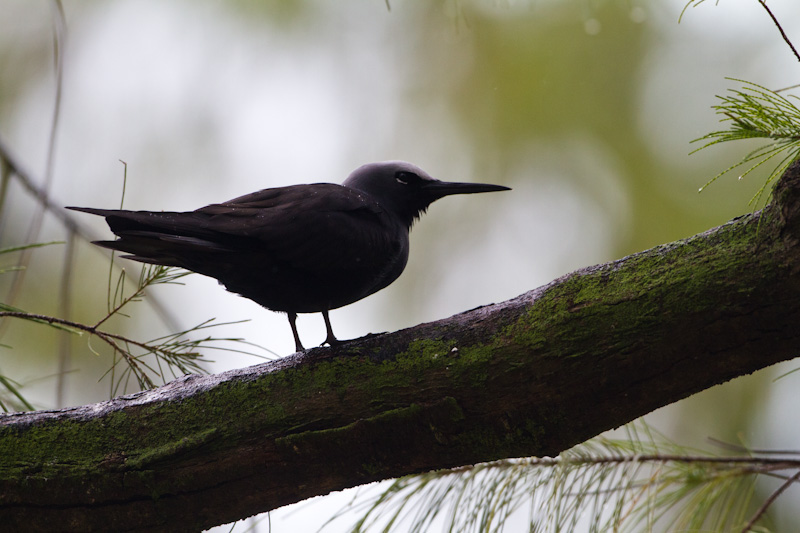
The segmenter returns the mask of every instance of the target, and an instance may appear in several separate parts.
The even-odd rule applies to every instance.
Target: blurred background
[[[63,86],[58,99],[54,53],[57,13],[45,0],[0,0],[0,137],[40,186],[51,176],[50,196],[55,204],[118,208],[127,164],[126,209],[189,210],[264,188],[300,183],[339,182],[362,163],[391,159],[409,160],[441,180],[495,182],[515,189],[503,194],[455,197],[437,202],[413,229],[411,258],[404,276],[384,291],[330,314],[338,337],[344,339],[416,325],[521,294],[569,272],[698,233],[754,209],[747,203],[762,184],[763,175],[723,178],[699,195],[698,188],[755,146],[721,146],[692,155],[690,141],[719,128],[715,96],[740,86],[728,76],[778,89],[800,83],[798,62],[758,1],[705,2],[682,13],[684,0],[541,0],[347,1],[64,1]],[[773,379],[797,365],[790,362],[710,390],[648,416],[648,422],[679,443],[707,447],[707,437],[763,448],[797,448],[797,376]],[[60,336],[49,329],[16,321],[0,326],[0,374],[14,378],[37,409],[101,401],[109,396],[110,353],[96,341],[72,338],[69,359],[59,362]],[[214,335],[243,338],[283,356],[294,351],[287,319],[225,291],[213,280],[192,274],[182,286],[159,287],[152,293],[184,329],[213,317],[228,323]],[[31,312],[64,316],[59,284],[66,260],[63,244],[34,250],[22,287],[12,304]],[[93,323],[105,314],[109,256],[86,243],[78,243],[68,311],[72,319]],[[0,215],[0,248],[25,244],[38,206],[17,181],[10,181]],[[313,531],[353,496],[349,491],[271,513],[272,531]],[[168,332],[159,315],[143,302],[114,326],[134,338],[149,339]],[[771,0],[769,5],[795,43],[800,44],[800,4],[792,0]],[[787,491],[772,513],[778,531],[798,530],[797,489]],[[254,356],[212,351],[211,373],[258,363]],[[325,336],[321,315],[303,315],[297,323],[306,346],[318,344]],[[36,241],[65,240],[62,223],[48,214]],[[102,237],[110,236],[102,219],[75,213],[80,223]],[[0,292],[8,294],[14,273],[0,275]],[[55,123],[55,141],[50,164],[48,146]],[[13,266],[16,257],[3,256],[1,267]]]

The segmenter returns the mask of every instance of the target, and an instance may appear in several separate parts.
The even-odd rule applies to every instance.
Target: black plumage
[[[124,257],[146,263],[179,267],[215,278],[230,291],[248,298],[271,310],[287,312],[298,351],[303,349],[295,324],[297,313],[321,312],[325,320],[329,345],[337,342],[330,325],[328,311],[352,303],[384,288],[398,278],[407,263],[409,248],[409,231],[413,223],[433,201],[448,195],[508,190],[499,185],[440,182],[410,163],[391,161],[364,165],[352,173],[342,185],[323,183],[266,189],[219,204],[214,204],[189,212],[152,212],[69,207],[75,210],[103,216],[118,240],[96,241],[97,245],[127,253]]]

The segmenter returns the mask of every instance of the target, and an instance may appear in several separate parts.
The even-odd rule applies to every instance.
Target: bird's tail
[[[195,213],[133,211],[75,207],[67,207],[67,209],[103,216],[111,229],[119,238],[112,241],[93,241],[97,246],[128,253],[122,257],[146,263],[195,269],[190,258],[215,252],[229,251],[229,248],[209,238],[211,233]]]

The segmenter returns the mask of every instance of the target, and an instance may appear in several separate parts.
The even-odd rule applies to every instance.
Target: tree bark
[[[706,388],[795,356],[800,345],[800,277],[798,271],[800,224],[800,166],[794,165],[778,183],[770,206],[688,239],[667,244],[606,264],[582,269],[509,301],[477,308],[447,319],[388,334],[373,336],[330,348],[318,348],[261,365],[210,376],[186,376],[157,389],[77,408],[0,415],[0,525],[5,530],[193,531],[245,517],[328,492],[388,478],[509,457],[553,455],[602,432]]]

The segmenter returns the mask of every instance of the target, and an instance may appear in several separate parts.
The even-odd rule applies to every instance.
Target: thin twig
[[[761,455],[800,455],[800,450],[774,450],[749,448],[739,445],[723,441],[712,437],[708,437],[707,441],[716,446],[731,451],[739,453],[747,453]]]
[[[45,315],[16,311],[0,311],[0,317],[20,318],[34,321],[45,322],[51,324],[63,326],[77,330],[90,333],[104,339],[109,338],[132,344],[138,347],[148,350],[155,348],[146,343],[128,338],[122,335],[112,333],[98,329],[96,326],[92,326],[66,319]]]
[[[69,231],[65,249],[64,266],[60,282],[60,290],[59,303],[60,309],[59,314],[66,319],[70,319],[71,313],[72,278],[74,261],[75,239],[75,235],[74,231]],[[59,407],[64,405],[64,401],[66,386],[66,375],[69,369],[71,362],[71,340],[66,332],[61,332],[59,340],[59,352],[58,373],[56,391],[56,403]]]
[[[53,46],[55,77],[55,99],[48,140],[46,166],[43,185],[39,188],[44,199],[48,198],[53,179],[57,132],[60,116],[63,87],[63,72],[66,31],[66,20],[63,6],[60,0],[53,0],[55,14],[53,22],[54,30]],[[13,305],[19,295],[23,285],[31,258],[32,250],[27,248],[20,254],[17,264],[18,269],[16,271],[6,298],[6,303]],[[25,240],[26,243],[32,243],[37,240],[47,210],[44,203],[40,203],[35,211],[30,222]]]
[[[153,282],[157,271],[151,271],[150,276],[145,276],[145,269],[142,273],[137,290],[127,297],[122,297],[117,305],[109,309],[106,315],[97,322],[93,327],[96,329],[106,321],[120,312],[123,307],[132,302],[142,297],[145,291],[145,288]],[[121,287],[119,290],[120,296],[122,292]]]
[[[793,45],[788,37],[784,31],[781,25],[766,3],[766,0],[757,0],[764,8],[772,19],[774,23],[779,30],[784,40],[788,45],[794,54],[796,58],[800,61],[800,55]]]
[[[122,335],[100,330],[97,327],[61,318],[19,311],[0,311],[0,317],[17,318],[46,323],[56,326],[60,326],[83,332],[87,332],[99,338],[107,344],[125,360],[131,370],[144,388],[150,388],[154,385],[151,379],[146,375],[145,369],[153,371],[151,367],[132,354],[128,349],[122,347],[120,343],[135,346],[143,350],[148,354],[152,354],[157,358],[165,358],[170,366],[183,364],[177,361],[178,358],[195,358],[200,356],[196,353],[173,351],[163,345],[156,345],[131,339]],[[189,360],[189,367],[193,366]]]
[[[559,457],[553,458],[532,458],[525,460],[531,465],[536,466],[541,465],[548,466],[560,464],[603,464],[626,463],[671,462],[694,463],[741,464],[751,464],[755,463],[764,465],[777,466],[784,468],[800,468],[800,459],[792,459],[768,457],[736,456],[729,457],[699,456],[667,454],[636,454],[628,455],[595,457],[563,458]]]
[[[788,487],[799,480],[800,480],[800,469],[795,474],[784,483],[767,498],[748,523],[742,528],[742,533],[747,533],[751,531],[756,522],[763,516],[772,504]]]

